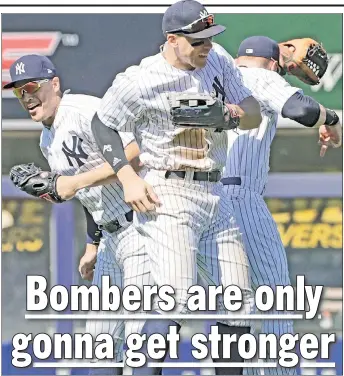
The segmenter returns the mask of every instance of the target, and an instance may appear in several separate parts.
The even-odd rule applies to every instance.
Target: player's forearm
[[[92,120],[91,127],[93,135],[97,144],[105,159],[112,167],[112,168],[116,174],[120,169],[129,164],[125,154],[121,137],[117,131],[108,127],[99,119],[96,113]]]
[[[332,110],[326,108],[320,104],[310,96],[306,96],[299,92],[297,92],[288,99],[284,105],[281,113],[283,117],[288,118],[301,124],[308,127],[318,127],[324,124],[327,125],[334,125],[339,122],[339,118],[337,114]]]
[[[84,188],[91,187],[113,183],[114,181],[118,180],[117,175],[109,163],[105,162],[102,166],[78,175],[72,177],[75,182],[75,186],[77,191]],[[125,155],[130,164],[136,173],[141,169],[139,161],[139,148],[136,142],[131,142],[125,149]]]
[[[230,105],[234,107],[240,118],[240,123],[239,128],[243,130],[248,130],[253,129],[259,127],[262,120],[260,109],[260,106],[258,102],[254,97],[251,96],[246,98],[237,105]]]
[[[86,207],[83,206],[84,212],[85,212],[87,227],[87,243],[97,245],[99,245],[100,240],[102,236],[102,231],[100,230],[99,229],[92,216],[88,211]]]
[[[109,184],[113,182],[117,179],[116,173],[115,173],[110,165],[106,161],[101,167],[93,169],[84,173],[79,174],[71,177],[73,181],[72,184],[74,184],[76,192],[80,190],[80,189],[92,187],[96,186]]]

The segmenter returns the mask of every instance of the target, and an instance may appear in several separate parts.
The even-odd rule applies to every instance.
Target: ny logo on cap
[[[16,75],[21,75],[19,74],[25,73],[25,64],[22,62],[18,63],[17,62],[15,69],[16,67]]]
[[[200,17],[203,18],[207,16],[208,14],[207,10],[203,9],[205,10],[200,11]]]

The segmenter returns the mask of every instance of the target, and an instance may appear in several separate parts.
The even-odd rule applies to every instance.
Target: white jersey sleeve
[[[105,125],[118,131],[123,130],[121,131],[131,132],[135,130],[135,124],[139,119],[142,112],[142,100],[140,99],[138,86],[136,82],[136,77],[139,69],[136,65],[129,68],[124,72],[117,75],[110,88],[109,88],[101,101],[100,107],[97,113],[99,118]]]
[[[221,57],[224,63],[224,88],[226,95],[228,101],[233,104],[238,104],[246,98],[252,95],[251,91],[245,84],[240,70],[236,67],[235,62],[233,58],[223,47],[216,43],[213,43],[213,48],[216,53]]]
[[[291,96],[298,92],[302,92],[302,89],[295,87],[291,86],[287,81],[276,72],[258,68],[241,68],[248,71],[249,75],[247,77],[254,75],[256,80],[254,86],[250,86],[254,97],[265,107],[271,108],[275,112],[281,114],[284,105]],[[246,77],[246,73],[245,71],[244,77]]]

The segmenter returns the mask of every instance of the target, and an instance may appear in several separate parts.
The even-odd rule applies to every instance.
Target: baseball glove
[[[63,201],[57,192],[56,187],[56,183],[57,179],[60,175],[56,173],[52,172],[42,171],[42,169],[34,165],[34,163],[30,163],[28,164],[23,164],[12,167],[10,174],[10,178],[16,187],[27,193],[32,196],[44,199],[53,203],[62,203]]]
[[[329,58],[326,51],[320,43],[310,38],[304,38],[300,39],[295,39],[285,42],[279,43],[280,51],[280,65],[284,74],[287,73],[296,77],[308,85],[317,85],[327,70]]]
[[[233,129],[239,126],[239,117],[233,110],[229,108],[219,99],[207,94],[181,93],[171,93],[169,96],[171,111],[172,122],[176,127],[193,128],[213,128],[219,131]]]

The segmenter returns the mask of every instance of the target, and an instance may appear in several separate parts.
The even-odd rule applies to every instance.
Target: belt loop
[[[192,169],[188,170],[186,170],[185,173],[185,178],[184,180],[189,183],[193,184],[194,182],[194,170]]]
[[[189,177],[190,175],[190,180],[189,180],[192,184],[194,182],[194,178],[195,170],[193,169],[194,170],[190,170],[190,174]]]

